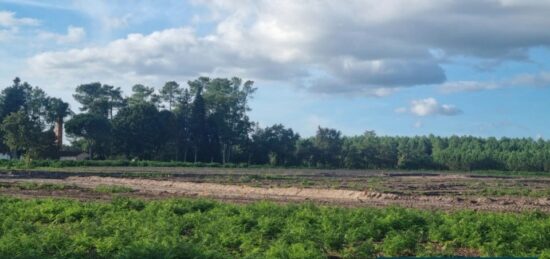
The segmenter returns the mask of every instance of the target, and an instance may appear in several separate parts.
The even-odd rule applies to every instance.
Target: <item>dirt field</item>
[[[235,202],[248,202],[260,200],[269,200],[277,202],[312,202],[345,206],[387,206],[394,205],[427,209],[441,209],[450,210],[466,208],[478,210],[505,211],[537,211],[550,212],[550,176],[507,176],[503,173],[485,174],[471,174],[463,173],[359,171],[354,170],[249,169],[173,168],[95,168],[67,168],[51,170],[13,171],[0,171],[0,194],[22,197],[67,197],[88,200],[109,199],[116,195],[153,199],[173,197],[205,197]]]

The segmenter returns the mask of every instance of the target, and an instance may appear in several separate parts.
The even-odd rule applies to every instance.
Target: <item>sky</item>
[[[43,89],[50,95],[62,98],[70,103],[72,110],[77,111],[79,106],[71,97],[79,84],[94,82],[120,86],[128,96],[132,85],[139,83],[160,88],[165,82],[174,80],[185,86],[187,81],[201,76],[218,77],[238,77],[255,82],[256,92],[251,102],[250,118],[263,127],[281,123],[305,136],[314,135],[318,126],[340,129],[344,135],[356,135],[372,129],[379,135],[462,135],[508,137],[550,138],[550,0],[362,0],[337,1],[319,0],[250,0],[76,1],[0,0],[0,88],[8,87],[16,76]]]

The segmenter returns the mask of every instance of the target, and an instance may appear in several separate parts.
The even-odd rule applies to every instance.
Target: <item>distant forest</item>
[[[371,169],[499,170],[522,171],[550,171],[550,142],[540,139],[482,138],[467,136],[437,137],[431,136],[402,137],[378,136],[372,130],[358,136],[344,136],[336,129],[319,127],[315,136],[306,138],[280,124],[262,128],[250,120],[246,113],[250,111],[248,104],[255,91],[252,80],[244,82],[238,78],[229,79],[200,77],[183,87],[174,82],[167,82],[161,89],[140,85],[133,85],[131,96],[124,96],[120,88],[96,82],[77,86],[73,97],[80,103],[79,114],[71,111],[68,104],[59,98],[49,96],[42,90],[16,78],[12,85],[2,90],[0,98],[0,153],[10,154],[13,158],[40,159],[56,159],[65,152],[87,152],[94,160],[146,160],[244,164],[299,167]],[[71,145],[62,145],[63,126],[67,135],[73,140]]]

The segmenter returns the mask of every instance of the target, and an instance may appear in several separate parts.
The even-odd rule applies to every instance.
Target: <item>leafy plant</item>
[[[115,198],[112,202],[83,202],[59,199],[20,199],[0,197],[0,258],[325,258],[329,256],[348,258],[373,258],[379,256],[414,256],[422,255],[439,256],[462,255],[495,256],[548,256],[550,244],[550,215],[542,213],[524,213],[520,214],[466,211],[446,212],[393,208],[378,209],[372,208],[336,208],[306,204],[277,205],[272,203],[262,202],[245,205],[225,204],[208,200],[175,199],[158,201],[144,201],[120,197]]]

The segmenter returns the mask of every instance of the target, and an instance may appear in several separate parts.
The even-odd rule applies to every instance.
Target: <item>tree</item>
[[[85,84],[76,87],[76,93],[72,96],[83,106],[79,109],[82,111],[103,116],[103,117],[112,119],[114,110],[125,106],[126,104],[121,92],[120,87],[116,87],[109,85],[103,85],[98,82]]]
[[[160,93],[160,97],[166,102],[168,102],[168,106],[170,111],[172,111],[172,107],[178,98],[179,95],[181,95],[182,91],[179,87],[180,87],[178,83],[174,81],[170,81],[165,83],[164,87],[161,89]]]
[[[115,109],[119,109],[125,106],[126,105],[126,101],[122,96],[122,92],[120,88],[121,87],[116,87],[109,85],[103,85],[102,88],[106,95],[108,100],[109,118],[112,119],[113,117],[113,112]]]
[[[342,147],[343,142],[341,136],[341,132],[333,129],[318,127],[316,135],[313,142],[318,152],[318,157],[317,161],[321,163],[321,165],[331,167],[336,167],[340,166],[340,162]]]
[[[119,111],[113,120],[113,128],[115,143],[115,149],[120,151],[128,157],[136,157],[140,159],[155,159],[160,147],[164,146],[170,136],[166,136],[169,132],[164,126],[172,122],[163,123],[155,106],[149,103],[138,103],[125,108]]]
[[[177,100],[177,106],[175,111],[176,119],[176,160],[180,160],[181,153],[183,155],[183,160],[187,162],[187,156],[191,143],[191,129],[190,125],[191,117],[191,95],[188,89],[184,89],[181,94]]]
[[[214,141],[219,143],[221,158],[221,162],[224,163],[231,160],[231,155],[236,145],[244,141],[252,130],[252,125],[246,113],[250,110],[248,102],[255,90],[252,81],[247,81],[243,84],[242,79],[236,78],[228,79],[218,78],[211,80],[207,78],[200,78],[195,84],[202,84],[204,88],[204,98],[208,112],[209,121],[211,122],[211,129],[216,130],[212,134],[218,138]],[[193,88],[193,84],[189,85]]]
[[[263,129],[258,129],[252,136],[254,147],[254,163],[263,164],[269,163],[273,165],[289,165],[294,161],[294,157],[296,150],[296,144],[299,138],[299,135],[294,133],[292,129],[287,129],[281,124],[277,124]]]
[[[0,123],[9,115],[14,112],[20,111],[24,107],[26,103],[26,90],[21,84],[21,80],[16,77],[13,81],[13,85],[2,90],[0,97]],[[10,148],[4,145],[4,141],[0,141],[0,151],[4,152],[11,151]],[[3,139],[3,133],[4,132],[0,131],[0,138]]]
[[[82,106],[80,109],[81,111],[102,116],[106,118],[108,117],[110,107],[108,94],[105,88],[98,82],[93,83],[84,84],[77,87],[76,92],[73,96]]]
[[[59,98],[48,98],[46,107],[47,115],[47,121],[54,123],[54,133],[55,131],[57,145],[59,149],[62,147],[63,131],[63,125],[64,119],[72,113],[69,108],[69,104],[63,101]]]
[[[10,150],[12,154],[12,158],[16,157],[19,151],[23,151],[29,157],[37,157],[40,142],[39,139],[42,132],[40,126],[40,124],[33,120],[22,110],[17,112],[13,112],[4,119],[2,123],[1,128],[4,133],[3,139],[5,144]]]
[[[190,122],[189,120],[190,129],[189,134],[192,142],[194,158],[194,162],[198,162],[202,158],[200,152],[202,151],[201,147],[206,147],[208,143],[208,138],[207,119],[206,108],[204,100],[202,96],[202,87],[197,87],[192,90],[196,93],[191,106]]]
[[[48,98],[46,94],[43,90],[38,87],[32,87],[26,83],[23,84],[28,88],[24,109],[28,116],[35,120],[46,120],[47,112]]]
[[[15,78],[13,81],[14,83],[13,85],[4,89],[1,94],[0,99],[0,118],[2,121],[5,117],[14,112],[17,112],[25,107],[27,102],[27,95],[30,90],[30,86],[22,85],[19,78]]]
[[[33,87],[26,82],[22,83],[20,79],[16,78],[13,85],[4,89],[0,97],[0,119],[4,118],[13,112],[17,112],[23,109],[27,115],[35,119],[39,119],[45,115],[46,111],[45,106],[46,108],[47,97],[44,91],[37,87]]]
[[[157,118],[159,130],[158,131],[158,142],[156,147],[158,150],[156,155],[156,159],[167,159],[172,160],[177,159],[177,139],[178,133],[177,116],[172,112],[168,110],[162,110],[158,112]]]
[[[65,123],[65,129],[67,133],[77,137],[81,137],[86,140],[90,159],[93,159],[94,152],[97,152],[99,157],[104,158],[110,146],[111,136],[111,124],[107,118],[101,115],[87,113],[89,114],[80,114],[73,116],[70,120]]]
[[[160,105],[160,96],[156,94],[155,95],[155,90],[153,87],[149,87],[139,84],[132,86],[132,95],[129,97],[128,102],[129,105],[132,106],[138,105],[146,103],[151,104],[157,107]]]
[[[309,167],[315,166],[317,163],[318,151],[313,142],[312,139],[300,139],[297,143],[297,147],[296,156],[299,162],[300,160],[302,164],[303,164]]]
[[[0,95],[0,122],[12,114],[20,112],[23,112],[24,116],[38,127],[40,133],[43,130],[47,115],[47,104],[48,98],[44,91],[38,87],[33,87],[25,81],[23,84],[19,78],[15,78],[12,86],[5,88]],[[28,140],[32,141],[36,144],[32,147],[38,147],[43,138],[37,135],[35,136],[28,136]],[[0,151],[5,151],[11,149],[2,143],[0,146]],[[32,156],[36,156],[38,148],[34,148]],[[4,133],[0,133],[0,139],[3,139],[2,134]]]

